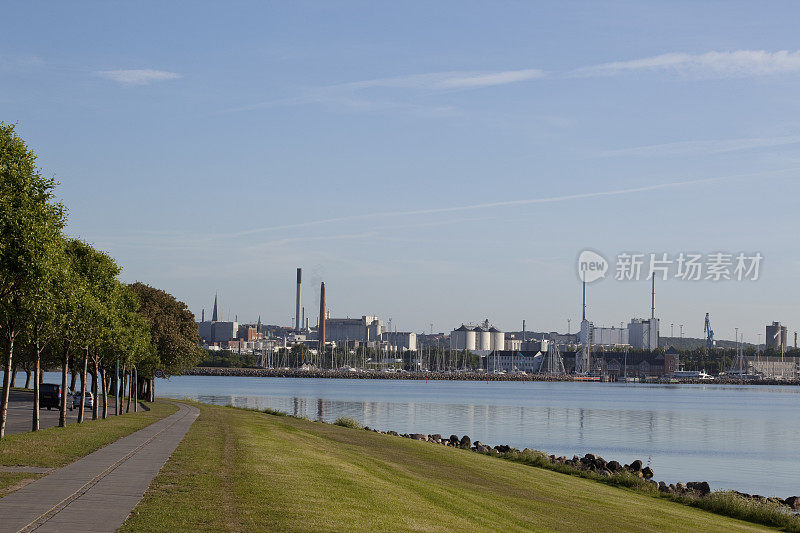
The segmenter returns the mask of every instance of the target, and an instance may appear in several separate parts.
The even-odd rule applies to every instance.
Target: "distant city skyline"
[[[682,323],[685,337],[703,337],[704,316],[709,312],[717,340],[733,339],[735,327],[753,344],[773,320],[788,326],[789,345],[800,325],[797,307],[800,253],[794,243],[800,193],[800,40],[796,27],[800,6],[791,2],[680,3],[467,4],[452,2],[373,5],[365,2],[220,5],[198,2],[160,5],[156,14],[132,4],[16,4],[4,8],[10,24],[0,37],[0,120],[13,124],[38,155],[44,174],[59,179],[58,196],[70,210],[68,231],[109,252],[124,267],[122,278],[161,287],[187,303],[199,320],[218,292],[222,309],[243,321],[291,326],[295,311],[295,268],[304,268],[303,304],[311,325],[317,321],[319,283],[325,281],[328,306],[335,317],[375,315],[405,331],[447,332],[465,322],[489,320],[505,331],[520,330],[523,318],[531,331],[578,331],[582,291],[575,269],[578,253],[589,248],[610,259],[621,253],[761,253],[763,260],[757,282],[660,280],[655,293],[662,336]],[[650,316],[649,281],[619,282],[608,276],[588,288],[588,318],[601,327]]]

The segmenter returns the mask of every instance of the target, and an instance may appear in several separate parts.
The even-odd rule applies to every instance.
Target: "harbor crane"
[[[705,318],[704,333],[706,336],[706,348],[709,350],[713,349],[715,344],[714,337],[714,333],[710,325],[710,317],[709,313],[706,313]]]

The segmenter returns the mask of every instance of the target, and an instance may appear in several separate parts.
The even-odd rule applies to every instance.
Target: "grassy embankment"
[[[66,465],[98,449],[177,411],[176,405],[161,401],[153,403],[145,403],[151,410],[108,417],[104,420],[88,420],[80,424],[70,423],[64,428],[53,427],[34,432],[9,435],[0,440],[0,466],[28,466],[46,468],[53,468]],[[0,497],[26,482],[43,474],[4,472],[0,471]]]
[[[513,530],[628,531],[758,531],[764,528],[633,491],[467,451],[343,427],[251,411],[197,404],[202,412],[122,529],[126,531],[326,531],[447,530],[481,531]]]

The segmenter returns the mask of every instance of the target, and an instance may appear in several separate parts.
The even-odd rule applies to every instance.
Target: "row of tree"
[[[83,421],[87,378],[92,378],[93,403],[92,418],[109,416],[108,395],[115,395],[114,413],[130,409],[132,395],[134,410],[138,398],[154,399],[154,376],[157,369],[169,375],[195,365],[201,354],[197,346],[198,338],[194,317],[184,304],[165,292],[141,283],[126,284],[119,280],[121,269],[109,255],[80,240],[65,235],[66,209],[55,197],[56,180],[42,176],[35,163],[36,157],[17,134],[14,126],[0,123],[0,333],[3,343],[3,388],[0,400],[0,438],[4,436],[12,378],[20,366],[33,374],[33,397],[32,430],[39,428],[39,389],[44,368],[61,368],[60,426],[66,425],[67,376],[70,368],[74,373],[69,389],[75,391],[75,376],[79,374],[81,382],[78,421]],[[126,389],[128,393],[127,408],[122,404]],[[104,399],[99,413],[99,395]]]

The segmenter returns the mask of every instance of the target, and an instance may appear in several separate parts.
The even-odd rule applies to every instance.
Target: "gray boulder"
[[[461,438],[460,443],[461,448],[465,448],[469,449],[471,445],[471,441],[469,437],[470,436],[465,435]]]
[[[706,482],[688,482],[686,485],[687,489],[695,492],[703,496],[707,495],[711,492],[709,484]]]
[[[798,511],[800,511],[800,497],[796,496],[792,496],[784,500],[784,504],[791,508],[792,509]]]

